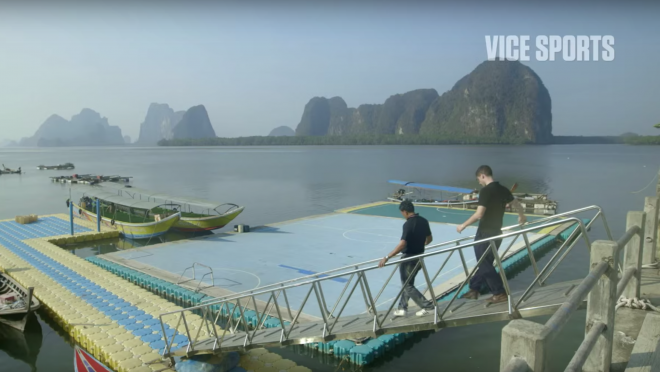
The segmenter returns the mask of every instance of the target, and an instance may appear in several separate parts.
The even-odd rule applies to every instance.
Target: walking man
[[[379,263],[379,267],[383,267],[390,258],[402,253],[401,259],[416,256],[424,253],[425,246],[432,242],[432,235],[428,220],[414,212],[414,206],[410,200],[404,200],[399,207],[401,214],[407,219],[403,226],[403,233],[399,244],[386,256]],[[417,289],[414,284],[415,277],[421,269],[421,263],[418,258],[402,263],[399,268],[400,274],[400,279],[403,286],[403,292],[399,302],[399,308],[393,312],[395,316],[405,316],[407,311],[409,299],[413,300],[415,304],[422,309],[415,314],[420,316],[431,314],[435,307],[434,301],[426,299]],[[410,281],[406,283],[410,276]]]
[[[466,221],[457,227],[457,232],[461,233],[466,227],[479,220],[475,241],[482,240],[502,234],[503,217],[506,205],[510,203],[518,212],[519,216],[518,220],[521,225],[527,221],[524,211],[518,200],[514,198],[510,190],[493,180],[493,171],[488,165],[481,165],[475,173],[479,184],[484,187],[480,190],[477,211]],[[477,299],[480,293],[480,289],[484,282],[488,285],[493,296],[486,301],[496,303],[507,301],[507,295],[500,274],[495,271],[494,262],[494,256],[490,247],[490,241],[474,245],[474,249],[477,261],[481,258],[484,253],[488,254],[470,281],[469,286],[470,290],[460,298]],[[503,239],[497,239],[493,241],[498,250]]]

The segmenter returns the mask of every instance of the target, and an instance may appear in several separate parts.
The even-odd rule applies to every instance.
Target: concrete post
[[[585,372],[595,371],[602,372],[609,372],[612,359],[612,350],[614,330],[615,308],[617,300],[616,293],[618,278],[618,263],[619,259],[618,244],[613,241],[598,240],[592,243],[590,257],[590,270],[604,261],[609,263],[609,269],[600,278],[588,296],[585,337],[594,325],[599,322],[606,324],[606,329],[598,338],[582,369]]]
[[[528,371],[539,372],[546,370],[547,362],[546,354],[549,334],[543,325],[523,319],[517,319],[509,322],[502,331],[500,370],[505,370],[505,369],[513,357],[524,359],[529,367]]]
[[[658,232],[657,224],[658,222],[658,217],[659,197],[646,197],[645,200],[644,212],[646,213],[646,225],[644,235],[642,264],[645,265],[655,263],[656,259],[656,243]]]
[[[658,176],[658,182],[656,186],[656,197],[660,198],[660,171],[659,169]],[[660,241],[656,241],[656,257],[660,257]],[[660,217],[658,220],[658,225],[656,230],[660,229]]]
[[[622,294],[624,296],[628,298],[640,298],[641,272],[641,266],[643,245],[643,241],[638,234],[635,234],[624,248],[624,258],[623,271],[629,268],[636,268],[635,273],[629,281]],[[640,226],[642,233],[645,231],[645,213],[640,211],[630,211],[627,215],[626,231],[635,226]]]

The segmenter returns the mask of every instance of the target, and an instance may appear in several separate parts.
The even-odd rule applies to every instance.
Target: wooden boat
[[[6,165],[2,164],[3,169],[1,171],[0,169],[0,174],[22,174],[22,171],[20,166],[17,170],[16,168],[16,170],[5,167],[5,166]]]
[[[182,197],[114,183],[102,183],[98,185],[110,192],[115,192],[120,195],[142,200],[170,202],[179,204],[183,207],[181,219],[173,225],[173,230],[185,232],[195,232],[210,231],[222,228],[238,216],[244,210],[244,206],[240,206],[232,203],[226,203],[220,204],[198,198]]]
[[[108,192],[97,186],[77,185],[70,188],[83,194],[78,204],[73,203],[74,209],[82,217],[96,224],[97,222],[96,199],[100,200],[101,223],[111,228],[119,230],[124,236],[130,239],[148,239],[162,235],[168,232],[181,217],[181,213],[177,210],[179,206],[175,204],[159,203],[135,199]],[[67,200],[67,208],[72,200]]]
[[[466,209],[477,209],[478,205],[478,197],[479,191],[471,189],[411,182],[395,180],[390,180],[387,182],[395,184],[401,185],[405,188],[396,191],[392,196],[388,197],[389,201],[399,202],[405,199],[411,200],[414,204],[418,205],[444,207]],[[520,193],[513,192],[517,189],[517,183],[512,186],[511,191],[514,197],[518,199],[526,213],[542,215],[552,215],[556,214],[557,206],[557,202],[548,199],[548,195],[542,194]],[[426,197],[425,192],[451,193],[453,196],[447,198],[439,197],[441,198]],[[511,205],[506,205],[505,212],[515,212]]]
[[[26,289],[19,284],[13,279],[9,275],[0,273],[0,322],[23,332],[29,315],[40,307],[40,302],[33,294],[33,287]]]
[[[75,345],[74,350],[74,371],[77,372],[114,372],[83,349],[77,345]]]
[[[75,168],[74,164],[70,163],[63,163],[65,164],[60,164],[51,166],[41,165],[38,166],[37,169],[42,170],[68,170],[75,169]]]

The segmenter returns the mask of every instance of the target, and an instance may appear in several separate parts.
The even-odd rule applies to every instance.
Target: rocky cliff
[[[306,106],[301,120],[296,129],[296,135],[344,135],[367,134],[404,134],[417,133],[427,110],[433,101],[438,97],[438,93],[433,89],[420,89],[403,94],[399,94],[389,97],[384,104],[365,104],[355,108],[348,108],[344,100],[340,97],[335,97],[328,99],[321,97],[314,97]]]
[[[281,126],[274,129],[270,132],[268,136],[295,136],[295,131],[291,128],[287,126]]]
[[[135,144],[143,146],[154,146],[162,139],[173,139],[173,128],[177,125],[184,115],[185,111],[175,111],[166,104],[152,103],[149,107],[144,122],[141,124],[139,137]]]
[[[173,129],[173,139],[188,139],[211,138],[217,137],[209,118],[207,111],[203,105],[199,105],[189,108],[184,114],[182,118]]]
[[[548,91],[537,74],[530,68],[517,61],[487,61],[479,65],[469,74],[458,81],[451,90],[445,93],[432,104],[420,129],[420,134],[455,136],[471,136],[505,138],[515,140],[521,140],[531,143],[550,143],[552,139],[552,126],[551,99]]]
[[[452,89],[441,96],[433,89],[421,89],[391,96],[382,104],[367,104],[349,109],[342,97],[314,97],[305,106],[301,120],[296,129],[297,136],[377,134],[416,134],[453,137],[473,137],[496,138],[533,143],[550,143],[552,139],[552,120],[550,95],[539,77],[528,67],[516,61],[485,61],[456,83]]]
[[[85,107],[79,114],[73,116],[71,120],[67,120],[57,115],[51,115],[39,128],[32,137],[21,139],[20,146],[108,146],[123,145],[124,141],[120,127],[109,125],[107,118],[103,117],[98,113]]]

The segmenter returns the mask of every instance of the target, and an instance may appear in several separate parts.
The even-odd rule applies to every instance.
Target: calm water
[[[386,181],[396,179],[456,186],[475,187],[474,170],[483,163],[492,165],[497,179],[508,185],[519,182],[519,191],[547,193],[559,203],[560,212],[595,204],[603,207],[615,238],[624,232],[626,211],[643,209],[643,198],[655,194],[655,182],[642,192],[637,192],[653,181],[660,164],[658,147],[632,147],[616,145],[507,147],[502,146],[354,147],[142,148],[0,149],[0,162],[11,168],[22,167],[26,175],[0,175],[0,220],[20,214],[66,213],[65,201],[68,196],[68,184],[51,183],[48,177],[75,173],[131,176],[135,186],[244,205],[246,209],[234,222],[253,226],[334,211],[339,208],[381,200],[396,189]],[[364,369],[375,371],[398,371],[412,369],[419,371],[436,371],[440,368],[455,371],[498,371],[501,331],[506,321],[445,330],[423,334],[379,363]],[[73,371],[72,348],[63,332],[40,312],[38,321],[25,336],[0,337],[0,371],[32,371],[31,364],[41,371]],[[553,344],[552,356],[553,370],[563,370],[583,337],[584,312],[578,312]],[[338,360],[320,355],[310,355],[299,347],[272,350],[315,371],[334,371],[338,369]],[[553,281],[572,279],[584,276],[588,268],[586,247],[578,245],[555,273]],[[82,257],[114,250],[115,242],[99,246],[75,249],[75,253]],[[38,171],[35,166],[74,162],[76,171]],[[533,272],[529,268],[513,280],[512,286],[517,289],[529,282]],[[30,354],[11,346],[24,338],[31,347]],[[605,238],[600,222],[594,229],[592,237]],[[349,365],[340,365],[339,369],[349,369]]]

